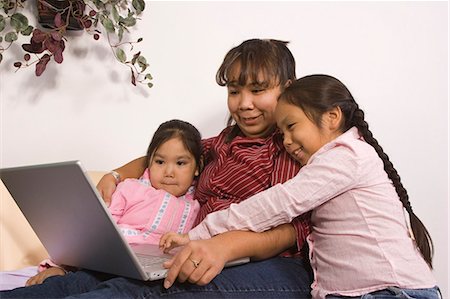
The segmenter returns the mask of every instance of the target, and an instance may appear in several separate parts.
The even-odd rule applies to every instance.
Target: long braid
[[[310,75],[297,80],[285,90],[280,98],[281,99],[301,108],[312,121],[320,128],[322,115],[326,112],[334,108],[339,107],[344,115],[344,121],[341,125],[340,129],[344,132],[355,126],[366,142],[374,148],[384,165],[384,169],[392,182],[402,204],[407,211],[409,215],[411,227],[416,244],[427,264],[432,268],[433,244],[430,234],[418,217],[414,213],[406,190],[401,182],[400,176],[384,151],[369,129],[369,124],[365,121],[364,114],[345,85],[337,79],[328,75]]]
[[[414,213],[407,192],[402,183],[399,175],[397,171],[394,167],[387,154],[383,150],[369,129],[369,125],[364,118],[364,112],[359,108],[357,103],[352,99],[350,103],[348,102],[341,107],[345,115],[350,116],[346,122],[345,129],[353,126],[357,127],[364,140],[374,148],[379,156],[382,160],[384,165],[384,169],[393,183],[396,191],[404,207],[409,215],[411,227],[418,247],[427,264],[432,268],[432,257],[434,253],[434,246],[430,234],[422,222]]]

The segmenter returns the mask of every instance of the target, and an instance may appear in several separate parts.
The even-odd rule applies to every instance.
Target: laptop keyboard
[[[164,257],[152,256],[147,255],[137,254],[137,257],[141,265],[145,268],[145,267],[149,267],[155,264],[161,264],[167,260],[169,260],[168,259]]]

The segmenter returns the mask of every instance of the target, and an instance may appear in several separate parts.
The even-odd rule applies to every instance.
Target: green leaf
[[[112,8],[112,16],[114,21],[117,22],[119,21],[119,18],[120,16],[115,5],[113,5]]]
[[[121,23],[125,26],[130,27],[135,25],[136,23],[136,19],[134,17],[130,16],[126,17],[128,18],[123,18]]]
[[[119,26],[118,34],[119,42],[121,42],[123,37],[124,29],[122,26],[120,28]]]
[[[10,20],[10,24],[16,31],[17,32],[27,29],[28,25],[28,21],[27,17],[20,13],[16,13],[12,15]]]
[[[148,65],[146,60],[144,56],[140,56],[137,58],[137,62],[141,69],[141,72],[144,72]]]
[[[6,26],[6,22],[3,16],[1,14],[0,17],[0,32],[3,31]]]
[[[16,38],[18,38],[16,33],[14,32],[10,32],[6,34],[5,37],[5,41],[8,42],[12,42],[14,41],[18,39]]]
[[[124,51],[120,48],[117,48],[116,51],[116,56],[119,61],[123,63],[125,63],[126,59],[126,55]]]
[[[105,17],[103,18],[102,18],[101,22],[104,27],[107,31],[109,33],[114,33],[115,31],[115,29],[113,23],[109,18]]]
[[[131,59],[131,64],[133,65],[135,64],[137,60],[140,55],[141,52],[140,51],[136,53],[133,55],[132,61]]]
[[[148,84],[147,82],[147,86],[150,88],[154,87],[153,86],[153,83],[149,82]]]
[[[29,25],[26,29],[21,31],[21,34],[25,36],[29,36],[32,32],[34,28],[32,27],[34,26]]]
[[[153,78],[151,74],[149,72],[147,75],[146,73],[145,79],[152,80]]]
[[[132,3],[133,8],[136,10],[136,14],[139,15],[143,10],[144,12],[145,6],[145,1],[143,0],[133,0]]]

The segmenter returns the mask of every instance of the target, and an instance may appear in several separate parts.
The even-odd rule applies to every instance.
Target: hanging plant
[[[5,53],[21,36],[29,38],[29,43],[22,44],[22,48],[25,53],[22,60],[14,62],[14,67],[18,69],[25,68],[35,65],[35,75],[40,76],[46,69],[48,64],[53,61],[60,65],[64,60],[64,52],[66,44],[69,40],[66,35],[69,30],[83,30],[92,36],[93,40],[100,40],[104,34],[116,60],[130,69],[131,77],[130,81],[133,85],[142,84],[152,87],[152,76],[147,70],[149,65],[146,58],[140,52],[134,50],[134,45],[141,42],[143,38],[139,38],[135,41],[124,41],[124,37],[137,22],[138,18],[145,9],[145,0],[36,0],[38,15],[39,28],[30,24],[28,18],[22,13],[28,4],[25,0],[0,0],[0,67]]]

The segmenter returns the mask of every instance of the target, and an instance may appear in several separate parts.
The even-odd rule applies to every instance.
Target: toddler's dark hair
[[[201,135],[199,131],[191,124],[185,121],[174,119],[165,122],[161,124],[155,132],[149,145],[147,151],[146,159],[145,164],[145,168],[149,167],[149,162],[152,156],[159,147],[164,143],[170,139],[176,137],[180,139],[188,151],[194,156],[196,164],[200,172],[202,167],[201,156],[202,152]]]

